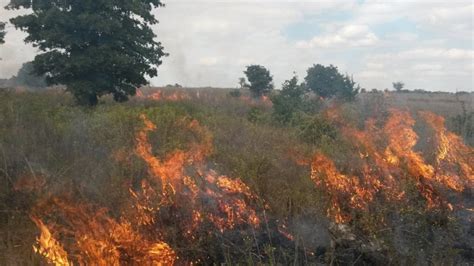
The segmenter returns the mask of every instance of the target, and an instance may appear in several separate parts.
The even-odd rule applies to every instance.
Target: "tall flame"
[[[249,224],[255,227],[259,225],[260,221],[255,211],[247,205],[247,202],[255,200],[257,198],[240,179],[234,179],[224,176],[218,176],[214,171],[210,171],[203,168],[203,160],[212,150],[212,140],[209,133],[195,120],[186,125],[187,128],[201,137],[202,143],[192,143],[188,151],[178,150],[172,153],[164,160],[154,156],[148,138],[148,133],[156,129],[156,126],[142,114],[141,118],[144,122],[145,126],[137,135],[136,153],[147,163],[151,178],[155,181],[161,183],[163,197],[169,197],[167,187],[171,188],[172,193],[176,195],[174,201],[161,203],[175,206],[182,201],[190,211],[191,221],[184,222],[189,229],[185,230],[191,232],[191,228],[196,228],[203,220],[207,219],[211,222],[222,232],[227,229],[232,229],[239,224]],[[185,173],[186,166],[193,166],[198,176],[193,178]],[[201,185],[197,186],[198,180]],[[210,202],[204,205],[203,202]]]
[[[57,265],[69,265],[67,258],[73,258],[81,265],[108,265],[131,264],[172,264],[176,259],[176,254],[166,243],[158,239],[159,235],[150,236],[141,234],[137,229],[136,221],[130,221],[122,217],[118,221],[110,217],[107,210],[102,208],[97,209],[93,206],[74,202],[69,202],[65,199],[53,198],[39,207],[45,215],[55,213],[60,214],[65,220],[64,224],[56,226],[57,233],[69,238],[74,239],[74,243],[64,245],[71,254],[66,253],[65,249],[54,239],[44,223],[38,217],[33,219],[42,232],[38,242],[39,247],[34,247],[35,251],[45,257],[48,262]]]
[[[165,239],[181,238],[185,241],[194,241],[199,231],[207,233],[211,225],[219,232],[244,227],[257,228],[260,224],[260,218],[256,210],[248,204],[256,202],[257,198],[241,180],[219,175],[215,172],[206,168],[204,160],[212,152],[212,139],[209,132],[196,121],[181,120],[176,122],[197,136],[201,141],[189,143],[187,150],[176,150],[164,158],[155,157],[148,134],[158,128],[144,114],[140,117],[144,125],[136,134],[135,154],[145,162],[148,169],[148,176],[142,179],[139,188],[129,187],[130,200],[119,212],[120,216],[114,218],[108,209],[75,200],[72,196],[52,197],[38,204],[35,208],[35,216],[34,220],[41,232],[38,242],[33,249],[50,263],[57,265],[70,265],[72,261],[81,265],[120,265],[124,264],[143,265],[172,265],[178,260],[178,255]],[[54,231],[43,221],[58,217],[58,222],[54,224]],[[73,240],[61,243],[52,236]]]
[[[40,230],[42,234],[37,239],[37,245],[33,247],[34,251],[42,255],[46,258],[47,262],[55,265],[62,266],[69,266],[70,264],[68,259],[67,254],[61,245],[52,235],[50,231],[44,223],[38,218],[32,217],[32,219]]]
[[[351,220],[351,209],[366,210],[375,197],[380,196],[388,200],[403,200],[405,193],[400,181],[408,177],[416,184],[420,194],[425,198],[428,208],[444,208],[451,209],[454,207],[441,194],[446,188],[456,192],[472,187],[474,158],[472,148],[464,144],[459,137],[447,131],[444,125],[444,118],[429,112],[419,112],[421,116],[434,132],[432,142],[435,147],[435,160],[430,164],[421,152],[415,150],[419,137],[414,129],[415,119],[406,111],[391,109],[387,120],[382,127],[378,127],[372,118],[367,121],[364,130],[359,130],[346,124],[336,108],[330,108],[327,113],[328,118],[341,127],[341,131],[344,137],[352,141],[359,153],[360,160],[352,162],[345,172],[341,172],[329,157],[319,152],[315,154],[311,163],[311,177],[317,186],[323,188],[328,193],[330,200],[328,215],[338,223],[344,223]]]

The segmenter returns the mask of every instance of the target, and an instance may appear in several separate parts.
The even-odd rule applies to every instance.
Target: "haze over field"
[[[152,86],[178,83],[189,86],[235,87],[244,67],[250,64],[262,64],[272,70],[277,88],[294,70],[302,77],[308,67],[314,63],[333,64],[339,67],[342,72],[353,74],[354,78],[362,87],[383,89],[392,87],[391,82],[403,79],[407,89],[441,90],[453,92],[457,90],[472,91],[474,82],[473,69],[474,52],[472,31],[474,6],[472,1],[360,1],[305,1],[301,3],[293,1],[195,1],[175,0],[166,2],[167,7],[156,10],[161,24],[153,26],[169,55],[159,69],[159,76],[152,80]],[[8,24],[6,42],[0,49],[0,56],[3,60],[0,70],[0,78],[8,78],[16,73],[22,64],[33,59],[36,49],[22,43],[25,35]],[[17,15],[17,11],[0,10],[0,17],[5,20]],[[5,6],[9,0],[0,0],[0,5]]]

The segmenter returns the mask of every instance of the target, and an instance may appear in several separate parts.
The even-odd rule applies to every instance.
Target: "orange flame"
[[[69,197],[51,198],[35,207],[35,217],[49,217],[59,214],[61,223],[56,225],[54,233],[74,240],[61,244],[53,238],[47,226],[39,219],[34,220],[42,233],[35,250],[51,263],[65,266],[69,258],[82,265],[108,265],[131,264],[151,265],[174,264],[178,258],[176,252],[163,240],[170,236],[173,240],[176,235],[167,231],[166,219],[173,219],[173,226],[187,239],[192,240],[202,224],[212,224],[218,232],[222,232],[241,226],[250,226],[256,228],[261,224],[257,211],[248,205],[258,199],[241,180],[218,175],[214,171],[205,169],[204,159],[212,152],[212,139],[209,132],[196,121],[181,120],[176,122],[193,133],[202,141],[188,144],[189,150],[176,150],[164,159],[155,156],[148,136],[150,132],[156,130],[156,126],[146,116],[141,115],[144,126],[135,136],[136,143],[135,152],[147,165],[149,178],[141,179],[140,188],[129,188],[130,197],[129,204],[120,211],[120,218],[111,218],[107,209],[74,201]],[[179,217],[168,210],[179,210]]]
[[[142,115],[141,118],[144,122],[145,126],[137,135],[136,153],[147,163],[150,175],[156,182],[162,182],[163,197],[169,197],[166,193],[166,186],[171,187],[173,194],[177,196],[174,201],[161,203],[174,205],[179,204],[179,199],[187,203],[186,207],[191,209],[191,221],[185,222],[186,232],[191,233],[206,219],[213,223],[221,232],[231,229],[240,224],[249,224],[255,227],[259,225],[260,221],[255,210],[249,207],[246,202],[254,200],[257,198],[241,180],[222,176],[216,176],[215,172],[202,169],[201,163],[212,150],[212,140],[209,133],[194,120],[185,126],[203,139],[202,143],[191,143],[189,151],[175,151],[165,160],[161,160],[152,154],[151,147],[147,133],[157,128],[152,122]],[[194,165],[202,184],[199,188],[191,176],[185,174],[185,167]],[[202,206],[202,199],[212,199],[216,204],[212,206]]]
[[[262,105],[266,106],[271,107],[273,104],[269,97],[265,95],[263,95],[258,98],[254,98],[247,95],[242,95],[241,97],[240,95],[240,100],[244,102],[249,105],[253,106],[258,105]]]
[[[431,127],[434,132],[433,142],[435,149],[435,177],[437,181],[444,184],[454,190],[461,191],[467,187],[473,187],[474,176],[474,172],[473,168],[474,164],[474,149],[464,144],[459,136],[447,131],[444,125],[444,118],[429,112],[420,112],[421,117],[423,117],[427,124]],[[462,173],[458,174],[458,169]]]
[[[159,90],[146,96],[143,95],[143,93],[138,97],[145,98],[157,101],[180,101],[187,100],[191,98],[190,95],[184,92],[179,91],[175,91],[171,93],[167,93],[163,90]]]
[[[62,266],[66,266],[70,265],[67,255],[60,243],[53,237],[50,231],[44,223],[38,218],[32,217],[32,219],[40,230],[42,234],[37,239],[37,246],[32,247],[36,253],[40,254],[46,258],[47,262],[55,265]]]
[[[120,223],[109,217],[105,208],[94,210],[93,206],[68,202],[62,199],[54,198],[44,207],[47,213],[57,213],[66,218],[66,224],[57,227],[58,232],[69,238],[74,239],[74,243],[65,246],[71,253],[70,257],[59,243],[51,237],[51,233],[40,219],[34,218],[33,219],[42,232],[41,237],[37,240],[40,246],[34,250],[45,257],[47,261],[56,265],[69,265],[67,258],[75,258],[80,265],[109,265],[132,264],[173,264],[176,259],[176,254],[165,242],[155,239],[148,239],[159,237],[159,235],[142,235],[135,229],[136,225],[122,217]]]
[[[376,126],[375,120],[369,119],[366,123],[364,131],[348,126],[336,108],[330,108],[327,113],[327,117],[340,127],[344,137],[352,141],[357,150],[360,159],[357,165],[355,160],[350,167],[346,167],[346,173],[341,172],[330,158],[320,153],[315,154],[311,163],[311,177],[317,186],[323,188],[329,194],[330,202],[327,212],[337,223],[344,223],[351,220],[351,209],[366,210],[377,195],[382,196],[389,200],[403,200],[405,196],[400,181],[408,176],[414,181],[419,192],[425,199],[428,208],[436,208],[444,206],[448,209],[453,209],[452,204],[446,201],[441,195],[444,188],[448,188],[454,191],[461,191],[472,186],[473,176],[473,149],[463,144],[460,138],[446,130],[443,118],[428,112],[420,112],[421,116],[434,131],[433,143],[435,147],[435,158],[434,163],[429,164],[422,153],[414,150],[419,138],[414,130],[415,120],[408,112],[391,108],[389,117],[382,127]]]

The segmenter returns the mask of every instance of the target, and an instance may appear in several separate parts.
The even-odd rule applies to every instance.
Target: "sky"
[[[354,80],[368,90],[375,88],[379,89],[392,88],[392,82],[403,81],[408,89],[419,89],[439,91],[472,91],[474,87],[474,2],[470,0],[431,1],[421,0],[308,0],[304,1],[278,0],[167,0],[164,7],[154,11],[160,23],[152,27],[169,55],[163,59],[163,63],[158,69],[158,77],[151,79],[151,84],[155,86],[178,83],[184,86],[238,87],[238,80],[247,65],[258,64],[267,67],[274,77],[275,88],[280,88],[282,83],[296,73],[302,81],[308,68],[314,64],[335,65],[342,72],[353,76]],[[7,78],[15,74],[24,62],[31,61],[38,52],[34,47],[23,43],[25,34],[7,25],[6,44],[0,46],[0,78]],[[0,21],[6,21],[20,12],[0,9]],[[0,0],[0,6],[5,6],[9,0]]]

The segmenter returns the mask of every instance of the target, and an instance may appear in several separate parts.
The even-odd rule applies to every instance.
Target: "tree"
[[[17,86],[25,86],[31,88],[43,88],[47,86],[46,79],[45,75],[40,76],[36,75],[34,71],[34,67],[32,62],[26,62],[28,63],[24,63],[18,72],[16,76],[12,78],[13,84]]]
[[[350,76],[346,75],[343,78],[342,85],[339,89],[338,93],[335,95],[340,99],[350,101],[354,100],[356,95],[358,94],[360,90],[360,86],[356,84],[356,83],[353,79],[353,77],[348,77]]]
[[[293,119],[294,115],[297,111],[303,111],[304,99],[305,94],[306,90],[304,84],[298,84],[298,79],[296,75],[293,78],[284,82],[280,93],[272,96],[271,100],[273,104],[273,118],[280,123],[285,124],[289,123]]]
[[[258,65],[249,65],[244,73],[247,77],[247,79],[250,83],[249,88],[251,92],[254,97],[259,97],[266,94],[271,91],[274,87],[273,82],[273,78],[270,73],[265,67]]]
[[[358,92],[359,88],[353,80],[352,78],[347,75],[343,75],[339,73],[338,68],[332,65],[328,66],[318,65],[314,65],[307,70],[307,76],[305,77],[305,81],[309,89],[318,95],[324,98],[328,98],[335,97],[346,100],[353,100],[355,96]]]
[[[3,44],[5,42],[4,39],[6,33],[5,30],[5,25],[6,25],[4,22],[0,22],[0,44]]]
[[[248,86],[246,82],[246,79],[244,77],[240,77],[239,79],[239,83],[240,89],[243,89]]]
[[[402,91],[403,88],[405,84],[403,82],[399,81],[397,82],[393,82],[392,84],[394,89],[398,92]]]
[[[27,32],[26,42],[31,43],[43,52],[35,57],[33,64],[36,75],[46,75],[48,84],[64,84],[75,97],[78,103],[84,105],[94,105],[98,103],[98,98],[111,93],[116,101],[126,101],[130,95],[135,95],[137,87],[147,84],[146,76],[151,77],[157,76],[157,67],[162,63],[161,58],[166,55],[161,44],[154,39],[156,37],[150,26],[159,22],[151,12],[153,8],[164,6],[160,0],[117,1],[109,0],[58,1],[34,0],[11,0],[8,9],[32,8],[32,14],[19,16],[10,20],[15,27]]]

